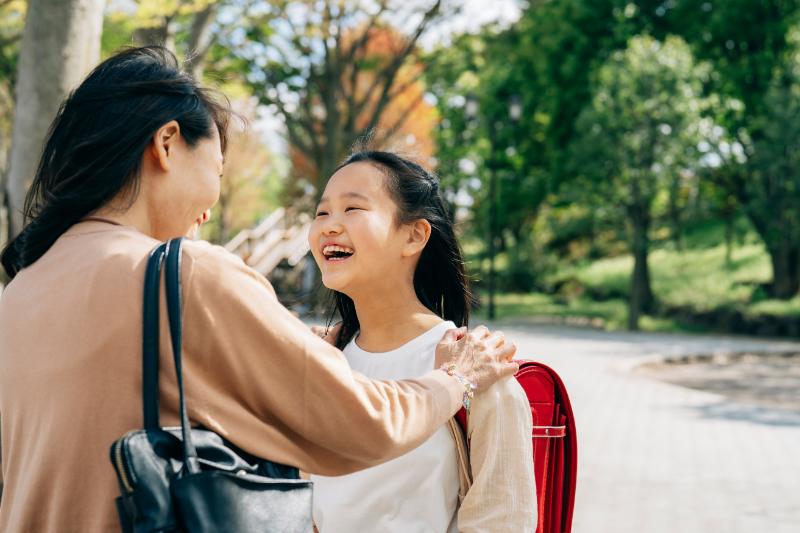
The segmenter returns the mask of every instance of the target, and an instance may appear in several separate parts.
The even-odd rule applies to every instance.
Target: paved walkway
[[[749,351],[800,351],[800,343],[741,338],[648,334],[612,333],[569,328],[501,325],[501,329],[520,346],[520,354],[549,364],[561,374],[570,392],[579,436],[579,477],[573,530],[577,533],[739,533],[794,533],[800,531],[800,414],[733,403],[718,395],[658,382],[629,371],[640,362],[656,356]]]

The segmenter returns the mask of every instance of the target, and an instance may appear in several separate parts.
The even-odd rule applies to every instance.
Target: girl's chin
[[[349,284],[340,276],[334,275],[328,275],[322,274],[322,282],[325,287],[331,290],[347,294],[347,288]]]

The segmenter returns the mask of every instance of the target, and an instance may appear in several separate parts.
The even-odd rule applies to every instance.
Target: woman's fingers
[[[491,333],[489,329],[485,325],[481,325],[472,330],[471,334],[474,338],[479,340],[488,337]]]
[[[311,331],[318,336],[330,344],[335,345],[339,332],[341,329],[342,325],[341,321],[332,327],[330,327],[315,325],[310,326]]]
[[[511,361],[511,362],[505,363],[501,369],[501,379],[510,376],[514,376],[519,370],[519,363]]]
[[[328,329],[326,334],[323,338],[330,344],[335,346],[340,332],[344,323],[340,322],[333,326]]]
[[[506,362],[510,362],[516,355],[517,351],[517,347],[515,343],[511,342],[503,345],[497,348],[497,357],[499,361]]]
[[[487,388],[500,379],[515,374],[520,366],[513,360],[517,352],[517,347],[515,343],[506,341],[505,336],[502,332],[492,332],[484,326],[479,326],[459,338],[455,330],[449,330],[437,347],[437,368],[443,363],[455,365],[457,371],[475,383],[480,390]]]
[[[469,329],[465,327],[460,327],[462,328],[449,329],[446,331],[441,341],[439,342],[455,342],[459,340],[465,336],[468,330]]]
[[[487,345],[493,348],[497,348],[502,347],[505,342],[505,337],[503,333],[499,331],[497,331],[490,334],[486,339]]]
[[[512,361],[517,352],[517,345],[512,342],[506,342],[503,335],[494,334],[478,343],[480,356],[475,369],[476,382],[481,390],[487,388],[500,379],[510,375],[514,375],[518,370],[518,363]]]

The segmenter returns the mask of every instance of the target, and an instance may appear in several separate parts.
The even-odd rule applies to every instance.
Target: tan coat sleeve
[[[4,483],[3,482],[4,477],[3,476],[3,464],[2,451],[2,447],[0,444],[0,504],[2,503],[3,487]]]
[[[458,511],[458,529],[460,533],[532,532],[536,529],[537,507],[532,444],[532,416],[525,393],[515,378],[505,378],[475,398],[469,415],[470,461],[473,481]]]
[[[187,243],[183,267],[185,373],[190,416],[249,452],[271,460],[296,466],[312,474],[339,475],[366,468],[406,453],[423,442],[459,408],[463,390],[456,380],[437,370],[417,379],[397,382],[371,380],[352,371],[342,353],[313,334],[310,329],[279,303],[269,282],[221,248],[201,243]]]

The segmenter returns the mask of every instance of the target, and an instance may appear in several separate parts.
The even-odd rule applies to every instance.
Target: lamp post
[[[497,207],[496,186],[497,177],[496,150],[496,140],[498,125],[496,121],[491,120],[489,129],[490,137],[490,147],[491,153],[488,160],[489,166],[489,221],[488,225],[489,263],[488,288],[489,299],[488,306],[488,316],[489,320],[494,320],[496,316],[495,298],[496,282],[496,271],[495,267],[496,247],[496,211]]]
[[[488,318],[493,321],[496,317],[495,293],[496,289],[496,269],[495,262],[497,251],[497,191],[498,167],[496,155],[497,147],[497,134],[501,123],[491,117],[487,117],[488,121],[487,128],[489,138],[490,152],[487,162],[489,173],[489,192],[488,250],[489,260],[488,289]],[[508,115],[512,122],[518,121],[522,114],[521,98],[517,95],[511,95],[508,100]],[[478,103],[473,94],[466,97],[465,112],[466,116],[471,119],[477,118],[479,110]]]
[[[490,125],[490,144],[492,152],[490,156],[490,173],[489,196],[490,203],[489,224],[489,248],[490,264],[488,286],[489,297],[488,312],[488,318],[493,321],[496,316],[495,294],[496,290],[496,273],[495,262],[497,251],[498,230],[497,225],[497,189],[498,167],[496,159],[497,141],[497,132],[501,124],[493,120]],[[517,95],[511,95],[508,100],[508,115],[512,122],[516,122],[520,119],[522,112],[521,98]]]

